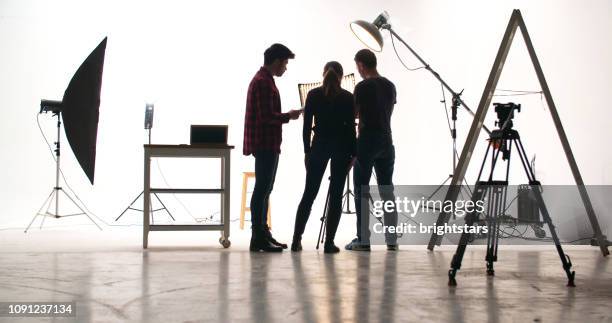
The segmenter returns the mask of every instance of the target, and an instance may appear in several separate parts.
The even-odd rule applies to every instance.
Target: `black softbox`
[[[93,186],[94,181],[96,150],[97,132],[99,116],[100,95],[104,60],[107,38],[104,38],[102,41],[85,60],[76,72],[70,82],[63,96],[61,112],[64,123],[64,127],[68,142],[75,156]]]

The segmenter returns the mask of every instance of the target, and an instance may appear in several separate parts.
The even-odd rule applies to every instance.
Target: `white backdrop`
[[[80,64],[104,36],[108,36],[101,100],[95,187],[90,185],[64,141],[63,168],[71,186],[96,214],[111,221],[142,188],[142,143],[146,140],[143,124],[145,102],[155,103],[153,143],[188,144],[189,124],[229,124],[229,143],[235,145],[232,164],[232,218],[239,216],[241,173],[253,169],[253,158],[242,156],[243,119],[247,85],[263,61],[263,52],[272,42],[283,42],[297,54],[284,77],[277,79],[285,111],[300,105],[296,83],[318,81],[325,61],[340,60],[347,73],[356,72],[352,58],[361,45],[348,28],[349,21],[359,19],[372,20],[384,9],[390,13],[395,30],[456,90],[465,89],[464,100],[475,110],[513,8],[521,9],[586,184],[610,184],[612,180],[612,157],[607,140],[612,126],[609,93],[612,83],[612,2],[606,0],[578,1],[275,1],[46,1],[0,0],[0,89],[1,199],[0,226],[21,226],[27,224],[54,184],[54,163],[35,123],[40,99],[61,99],[68,82]],[[386,48],[378,55],[380,72],[396,84],[399,96],[392,123],[397,154],[395,184],[438,184],[452,171],[451,143],[441,99],[440,84],[426,71],[406,72],[395,56],[387,35]],[[530,155],[537,154],[536,171],[544,184],[569,184],[573,181],[546,106],[540,95],[497,98],[493,102],[515,101],[524,107],[515,120]],[[300,120],[284,126],[282,154],[273,196],[273,216],[275,228],[286,229],[289,238],[304,181]],[[540,91],[521,36],[517,34],[498,88]],[[215,167],[183,167],[161,162],[169,182],[176,184],[169,175],[189,177],[195,174],[206,179],[217,178]],[[472,118],[460,110],[458,128],[460,150]],[[53,141],[55,123],[49,114],[39,117],[46,135]],[[318,218],[324,199],[320,193],[308,231],[318,229]],[[397,48],[407,64],[417,68],[418,62],[404,48]],[[480,160],[485,137],[481,137],[473,161]],[[352,231],[352,218],[345,217],[341,230]],[[468,180],[473,181],[478,162],[473,162],[468,172]],[[525,182],[517,167],[513,183]],[[493,112],[488,113],[487,125],[493,126]]]

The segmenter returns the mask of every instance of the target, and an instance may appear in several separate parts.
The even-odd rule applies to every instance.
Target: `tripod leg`
[[[53,199],[57,200],[59,197],[58,191],[57,188],[54,188],[51,193],[50,197],[48,201],[47,207],[45,213],[43,215],[39,229],[43,229],[42,228],[47,216],[51,213],[48,212],[52,205]],[[54,216],[57,217],[58,215],[59,214],[55,213]]]
[[[488,207],[486,217],[485,219],[488,230],[487,239],[487,250],[485,258],[487,271],[487,275],[492,275],[494,271],[493,272],[491,260],[492,259],[491,252],[493,237],[495,233],[493,226],[493,218],[495,213],[494,200],[494,190],[488,197],[487,205]]]
[[[497,260],[497,252],[499,240],[499,216],[502,215],[505,207],[504,198],[503,199],[506,189],[506,185],[496,185],[491,187],[492,193],[490,194],[489,205],[488,226],[489,230],[487,242],[487,253],[486,257],[487,267],[487,275],[494,276],[494,264]]]
[[[498,260],[499,237],[500,233],[500,222],[496,220],[495,233],[495,247],[493,253],[493,258],[495,262]],[[505,215],[507,200],[508,180],[507,182],[508,177],[507,176],[505,185],[503,187],[502,202],[499,215]]]
[[[451,180],[453,175],[451,173],[436,189],[432,192],[430,196],[427,197],[427,200],[430,200],[434,195],[440,191],[449,180]]]
[[[566,254],[564,252],[549,214],[542,197],[540,190],[540,186],[539,182],[532,182],[531,185],[532,190],[535,196],[544,220],[547,223],[557,251],[568,279],[567,287],[575,287],[575,271],[571,271],[572,263],[570,257]]]
[[[330,190],[328,187],[328,191],[324,208],[324,212],[322,217],[320,219],[321,223],[318,237],[317,242],[316,249],[318,250],[320,245],[323,241],[325,237],[325,231],[327,223],[327,215],[329,200],[329,196]]]
[[[156,193],[153,193],[155,197],[156,197],[159,202],[163,207],[172,219],[174,221],[176,221],[172,214],[170,212],[161,200]]]
[[[457,286],[456,277],[457,271],[461,268],[462,260],[464,256],[467,246],[471,237],[470,233],[464,231],[461,236],[455,253],[453,256],[451,263],[451,268],[448,272],[449,279],[448,284],[450,286]],[[476,213],[470,212],[466,217],[466,224],[469,226],[475,222],[475,218],[477,217]]]
[[[483,183],[487,186],[488,193],[487,201],[487,206],[486,223],[488,231],[487,236],[487,250],[485,258],[486,264],[486,271],[488,276],[494,276],[494,263],[496,260],[497,238],[498,232],[497,219],[500,212],[500,186],[498,182],[493,181],[494,171],[503,148],[503,141],[499,139],[491,140],[492,147],[493,151],[491,155],[491,167],[488,181]],[[503,206],[501,206],[501,210],[503,210]]]
[[[343,204],[342,208],[343,210],[342,212],[346,214],[352,214],[356,212],[350,210],[350,200],[355,197],[350,187],[350,172],[349,172],[346,177],[346,190],[344,194],[343,195]],[[346,205],[346,209],[344,208]]]
[[[471,238],[471,234],[467,231],[464,231],[461,236],[457,248],[456,252],[453,257],[451,263],[451,268],[448,273],[449,280],[448,283],[449,286],[457,286],[456,277],[457,271],[461,268],[462,260],[464,256],[467,246]],[[472,201],[479,201],[483,199],[487,192],[487,188],[477,184],[474,190],[472,197]],[[465,221],[467,226],[472,226],[476,221],[478,217],[478,213],[474,209],[473,212],[469,212],[466,216]]]
[[[566,254],[564,252],[549,214],[540,191],[541,184],[536,179],[533,170],[528,162],[528,158],[521,140],[520,138],[516,140],[520,157],[528,177],[530,178],[530,186],[543,217],[544,221],[548,226],[564,270],[568,279],[567,287],[575,287],[575,271],[571,270],[572,265],[570,257]]]
[[[39,215],[39,213],[37,213],[32,219],[31,221],[26,228],[25,227],[24,233],[28,233],[27,232],[30,228],[34,222],[35,220]]]
[[[115,222],[119,220],[127,211],[127,210],[131,208],[136,201],[141,197],[144,192],[142,192],[123,210],[123,211],[115,220]]]
[[[87,212],[85,212],[81,206],[75,202],[75,200],[66,192],[62,190],[61,190],[68,199],[76,206],[81,210],[82,214],[86,215],[90,220],[93,223],[98,227],[98,229],[102,231],[103,230],[93,219]],[[59,198],[59,192],[56,197],[57,198]]]
[[[49,202],[55,190],[56,189],[52,189],[51,193],[50,193],[41,206],[38,211],[24,231],[24,233],[28,233],[27,232],[30,228],[34,222],[36,218],[40,215],[42,215],[44,218],[44,214],[41,214],[42,211]]]

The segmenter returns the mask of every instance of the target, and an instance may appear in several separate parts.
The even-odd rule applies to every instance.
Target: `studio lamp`
[[[38,216],[42,216],[41,229],[46,217],[60,218],[70,216],[85,215],[100,229],[100,227],[66,191],[60,185],[59,181],[61,172],[60,163],[60,138],[62,119],[67,140],[79,164],[92,185],[94,181],[97,135],[102,77],[107,38],[104,38],[85,60],[74,75],[65,91],[62,101],[46,100],[41,100],[40,107],[40,113],[50,113],[57,118],[57,139],[55,143],[54,158],[56,163],[55,186],[39,210],[25,230],[27,232]],[[76,207],[80,209],[81,213],[60,215],[59,202],[60,194],[64,194]],[[54,201],[54,212],[49,212]],[[42,211],[46,207],[46,211]]]
[[[389,17],[388,13],[385,11],[376,18],[373,23],[368,22],[363,20],[358,20],[351,23],[350,26],[351,30],[360,41],[369,48],[377,52],[382,51],[383,45],[383,38],[379,30],[380,29],[387,24]]]

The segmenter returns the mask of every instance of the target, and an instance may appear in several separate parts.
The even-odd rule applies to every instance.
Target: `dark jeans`
[[[266,229],[269,198],[272,191],[276,175],[279,158],[279,153],[268,151],[260,151],[255,153],[255,185],[250,204],[252,225],[253,236],[257,236],[264,233]]]
[[[384,201],[388,200],[395,201],[392,178],[394,169],[395,157],[395,149],[390,135],[359,135],[357,146],[357,159],[354,168],[354,178],[355,202],[357,218],[357,237],[359,241],[365,244],[369,244],[370,233],[369,228],[369,213],[362,213],[362,206],[366,206],[369,201],[370,197],[369,185],[373,169],[375,170],[380,196]],[[385,225],[390,226],[397,226],[397,213],[393,212],[389,213],[385,212],[383,219]],[[386,234],[385,239],[387,244],[396,244],[397,238],[395,234]],[[362,197],[368,199],[363,202]]]
[[[342,210],[342,198],[345,180],[350,162],[351,157],[349,144],[342,146],[337,143],[329,142],[320,142],[314,141],[307,165],[307,171],[305,189],[297,211],[294,232],[294,239],[300,239],[305,229],[306,224],[310,215],[313,203],[317,195],[329,160],[331,159],[331,175],[329,187],[329,196],[326,231],[326,241],[333,242],[339,223]]]

